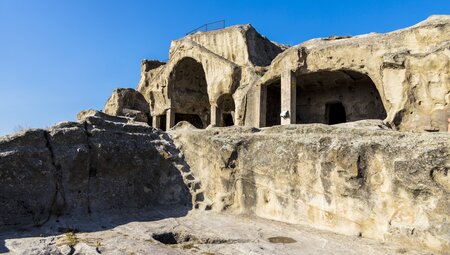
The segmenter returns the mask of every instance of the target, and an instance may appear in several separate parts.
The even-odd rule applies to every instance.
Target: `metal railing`
[[[185,34],[188,35],[193,34],[197,32],[205,32],[213,30],[217,30],[225,28],[225,20],[218,20],[220,21],[216,21],[208,23],[205,24]]]

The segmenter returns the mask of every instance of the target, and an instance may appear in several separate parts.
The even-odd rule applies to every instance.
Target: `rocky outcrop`
[[[93,116],[86,115],[80,122],[66,122],[58,124],[48,130],[29,130],[0,138],[0,206],[0,227],[5,227],[43,224],[52,215],[79,215],[104,212],[117,209],[148,208],[163,204],[170,204],[193,207],[189,189],[198,188],[200,184],[190,175],[189,168],[183,163],[182,156],[175,148],[168,135],[141,123],[126,123],[119,118],[110,117],[107,119],[100,117],[105,114],[98,113]]]
[[[304,224],[348,235],[360,236],[438,251],[450,251],[450,199],[450,180],[448,174],[450,166],[450,135],[446,133],[437,134],[425,133],[417,134],[396,132],[377,122],[364,122],[351,125],[329,126],[320,124],[283,126],[262,129],[237,127],[224,129],[214,128],[207,130],[176,130],[170,132],[189,164],[193,173],[203,184],[205,199],[203,207],[218,211],[252,214],[265,218],[286,222]]]
[[[150,110],[149,103],[144,99],[143,95],[133,89],[129,88],[119,88],[114,90],[111,96],[106,103],[103,112],[110,115],[115,116],[124,116],[132,118],[136,121],[149,123],[150,114]]]

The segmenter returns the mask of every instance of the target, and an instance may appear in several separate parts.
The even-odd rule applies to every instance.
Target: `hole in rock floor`
[[[289,243],[296,243],[297,241],[292,238],[288,237],[280,236],[274,236],[276,237],[272,237],[268,238],[269,242],[274,243],[284,243],[282,244]]]
[[[168,245],[172,245],[185,243],[200,244],[220,244],[237,243],[241,243],[248,242],[248,240],[231,240],[218,238],[204,237],[200,238],[183,232],[178,233],[176,232],[164,232],[162,233],[156,233],[152,234],[152,238],[161,243]]]

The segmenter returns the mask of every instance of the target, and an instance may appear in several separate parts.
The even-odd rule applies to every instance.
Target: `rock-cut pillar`
[[[160,129],[161,127],[161,116],[155,115],[157,116],[153,116],[152,119],[152,127]]]
[[[222,122],[222,110],[216,106],[211,106],[211,125],[218,127],[221,127],[223,125]]]
[[[166,129],[168,130],[174,126],[175,124],[175,110],[171,108],[169,108],[166,112]]]
[[[258,127],[265,127],[266,125],[266,119],[267,103],[266,105],[267,99],[267,86],[262,86],[262,85],[256,87],[257,91],[256,99],[256,110],[257,114],[256,115],[255,126]]]
[[[281,112],[280,116],[282,125],[295,124],[296,122],[296,77],[294,73],[289,70],[287,70],[282,73],[281,78]]]

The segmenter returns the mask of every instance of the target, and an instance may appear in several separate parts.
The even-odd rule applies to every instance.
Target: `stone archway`
[[[321,71],[297,75],[296,80],[297,87],[296,92],[296,123],[315,123],[334,124],[354,121],[366,119],[385,119],[387,115],[379,93],[373,82],[369,76],[355,71],[345,70],[339,70],[335,71]]]
[[[189,57],[185,57],[178,62],[173,69],[171,75],[170,74],[169,87],[170,92],[169,94],[171,106],[170,111],[174,120],[173,125],[181,121],[187,121],[198,128],[206,128],[210,123],[211,106],[210,105],[208,93],[207,83],[204,70],[202,64],[198,62],[194,59]]]

